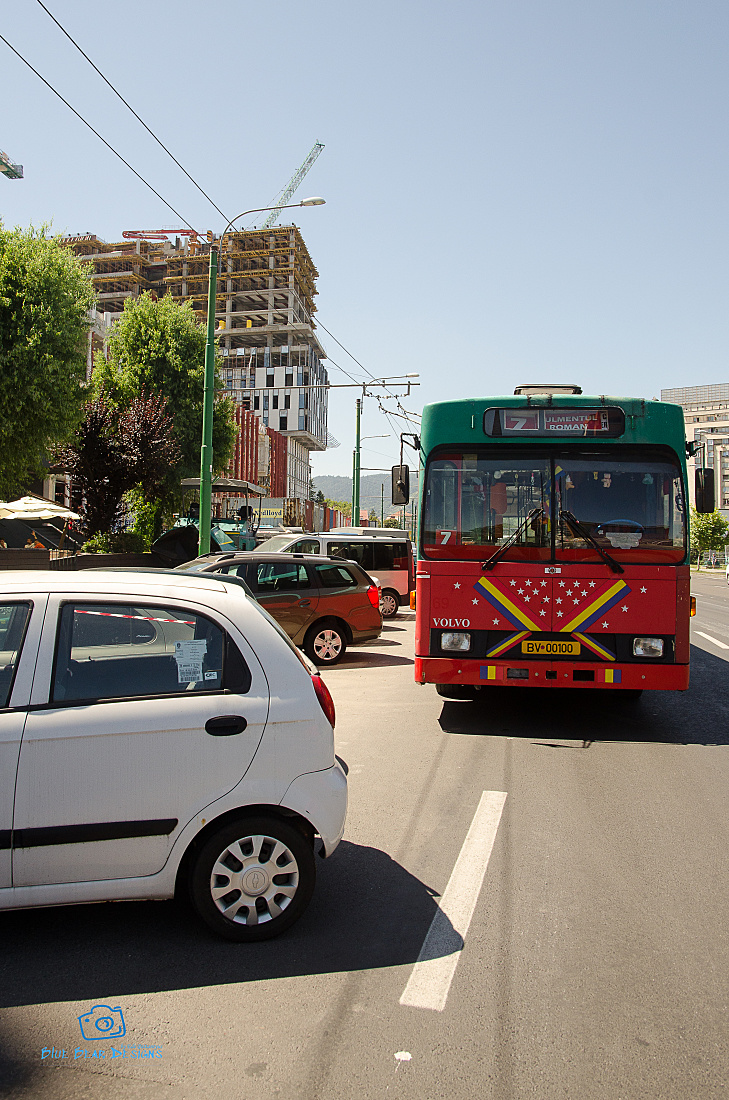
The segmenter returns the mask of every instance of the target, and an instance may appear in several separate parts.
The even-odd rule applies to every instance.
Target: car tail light
[[[690,600],[690,617],[696,616],[696,597],[691,595]]]
[[[369,599],[373,607],[379,608],[380,597],[379,594],[378,589],[375,585],[371,585],[368,587],[367,594]]]
[[[326,717],[333,729],[335,726],[335,708],[333,700],[329,691],[326,685],[319,675],[312,675],[312,682],[319,702]]]

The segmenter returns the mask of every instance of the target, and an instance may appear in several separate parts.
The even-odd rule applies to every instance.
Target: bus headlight
[[[662,657],[664,645],[663,639],[650,637],[638,637],[633,640],[633,656],[655,658]]]
[[[444,632],[441,636],[441,649],[445,650],[463,652],[470,650],[471,641],[471,637],[469,633],[459,632]]]

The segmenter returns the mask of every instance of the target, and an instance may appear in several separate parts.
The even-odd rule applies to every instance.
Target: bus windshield
[[[677,459],[668,448],[652,446],[567,449],[554,446],[518,450],[502,446],[465,452],[446,448],[431,457],[426,472],[422,546],[426,557],[472,559],[485,558],[521,530],[505,561],[600,561],[600,556],[579,531],[579,527],[612,557],[622,561],[665,563],[683,561],[687,526],[681,472]]]

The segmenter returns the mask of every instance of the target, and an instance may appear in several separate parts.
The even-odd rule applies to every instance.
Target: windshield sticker
[[[189,683],[203,680],[203,660],[207,651],[207,640],[177,641],[175,645],[175,658],[177,665],[179,683]]]
[[[632,549],[638,546],[641,540],[642,532],[624,532],[610,531],[606,530],[605,535],[612,547],[622,549]]]

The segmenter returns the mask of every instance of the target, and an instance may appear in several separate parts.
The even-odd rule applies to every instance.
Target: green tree
[[[173,423],[172,436],[179,449],[179,459],[169,470],[165,483],[157,492],[156,501],[169,503],[169,497],[180,497],[180,482],[184,477],[199,476],[206,334],[205,326],[198,322],[189,304],[181,305],[168,295],[158,300],[145,292],[139,298],[126,300],[124,312],[112,329],[108,361],[98,356],[91,381],[96,393],[106,392],[119,409],[143,392],[162,395],[166,400],[166,410]],[[229,467],[237,434],[233,402],[225,398],[215,400],[213,420],[213,473],[218,474]],[[216,366],[215,390],[219,393],[223,388]]]
[[[700,565],[700,554],[704,551],[722,551],[729,540],[729,524],[718,511],[704,514],[697,513],[695,509],[691,507],[690,524],[690,531],[691,549],[697,551],[697,559]]]
[[[0,224],[0,407],[3,416],[0,437],[0,497],[8,499],[21,491],[26,480],[41,473],[48,451],[54,443],[68,438],[82,417],[82,407],[87,397],[85,340],[94,299],[89,269],[55,238],[47,237],[43,229],[7,230]]]
[[[401,525],[400,520],[395,516],[387,516],[384,521],[384,527],[387,528],[399,529]]]
[[[325,503],[330,508],[337,509],[347,518],[351,516],[351,501],[338,501],[326,498]]]

